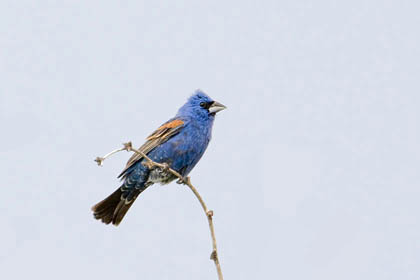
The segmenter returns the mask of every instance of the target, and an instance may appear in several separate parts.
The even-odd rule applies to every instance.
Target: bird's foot
[[[169,166],[167,163],[162,163],[162,171],[167,172],[168,172],[170,167]]]
[[[181,179],[179,179],[175,182],[178,184],[190,184],[190,177],[188,176],[186,176]]]

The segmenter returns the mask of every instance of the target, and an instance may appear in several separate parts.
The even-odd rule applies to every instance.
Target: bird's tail
[[[113,225],[118,226],[138,196],[147,186],[142,189],[138,189],[130,190],[130,194],[127,194],[127,191],[123,191],[121,187],[114,192],[106,198],[92,207],[92,211],[94,212],[94,217],[99,220],[100,219],[103,223],[108,224],[112,223]]]

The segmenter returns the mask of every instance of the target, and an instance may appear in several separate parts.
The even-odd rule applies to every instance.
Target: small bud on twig
[[[131,151],[132,147],[132,143],[130,142],[126,142],[128,143],[123,143],[124,149],[127,151]]]
[[[214,261],[217,260],[218,256],[217,258],[217,251],[213,251],[210,256],[210,259]]]

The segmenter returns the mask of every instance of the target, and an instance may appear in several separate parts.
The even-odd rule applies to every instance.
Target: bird
[[[176,171],[185,179],[201,158],[207,148],[212,136],[212,128],[216,113],[226,109],[226,106],[214,100],[201,90],[196,90],[188,99],[186,103],[180,108],[175,116],[164,123],[146,138],[146,142],[138,149],[148,156],[152,161],[163,164]],[[101,221],[106,224],[111,224],[118,226],[139,195],[150,186],[156,183],[160,183],[161,185],[168,184],[177,178],[173,174],[164,169],[156,167],[153,168],[146,164],[146,159],[139,154],[135,153],[129,159],[125,167],[118,177],[122,180],[122,185],[118,188],[110,195],[92,207],[94,218]]]

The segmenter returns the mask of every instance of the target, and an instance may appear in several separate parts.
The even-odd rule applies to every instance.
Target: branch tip
[[[99,165],[97,166],[102,166],[103,164],[104,158],[100,157],[97,157],[94,161]]]

